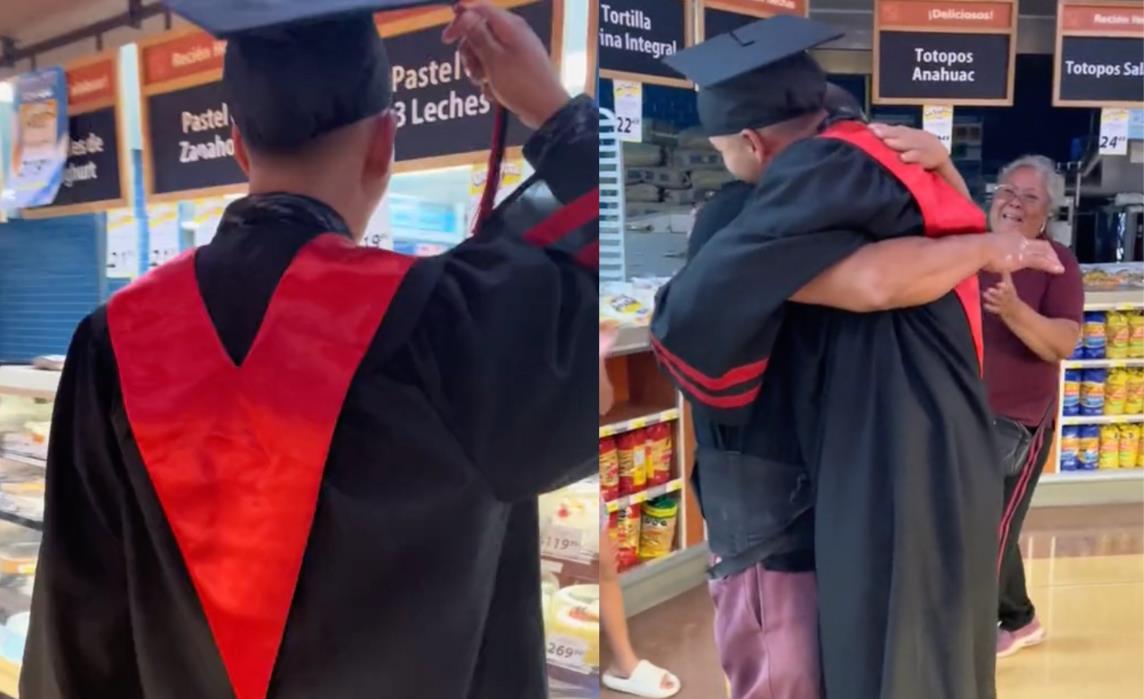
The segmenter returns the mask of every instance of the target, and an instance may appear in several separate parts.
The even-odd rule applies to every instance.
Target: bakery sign
[[[172,201],[246,191],[246,178],[235,159],[229,107],[223,99],[222,78],[225,43],[199,30],[161,35],[140,44],[141,119],[143,134],[144,184],[148,202]]]
[[[591,0],[590,4],[590,25],[597,34],[596,50],[600,77],[606,78],[674,86],[690,87],[690,82],[663,63],[662,59],[681,50],[690,44],[692,39],[691,2],[683,0]]]
[[[1017,7],[1015,0],[999,1],[964,0],[949,2],[922,0],[875,0],[873,102],[882,104],[1012,105],[1016,46]]]
[[[700,10],[700,36],[702,40],[734,31],[758,20],[781,14],[785,14],[806,17],[809,11],[809,0],[702,0]]]
[[[1054,91],[1053,104],[1057,106],[1144,108],[1144,2],[1106,2],[1064,2],[1058,9],[1054,74]]]
[[[24,210],[22,214],[30,219],[109,210],[127,205],[126,187],[128,179],[122,148],[124,141],[124,114],[119,99],[119,74],[118,51],[112,51],[72,62],[65,67],[68,98],[69,144],[60,186],[51,204]]]

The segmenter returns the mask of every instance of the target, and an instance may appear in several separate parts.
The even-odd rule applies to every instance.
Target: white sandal
[[[602,682],[607,688],[647,699],[667,699],[676,695],[681,689],[681,684],[678,678],[672,673],[646,660],[641,660],[628,678],[622,678],[608,670],[602,677]],[[672,689],[665,689],[662,682],[666,677],[671,685]]]

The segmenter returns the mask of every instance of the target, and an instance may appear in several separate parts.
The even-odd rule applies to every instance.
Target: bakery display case
[[[53,403],[59,379],[58,371],[40,369],[28,366],[0,366],[0,695],[17,698],[19,672],[26,636],[43,519],[45,464]]]

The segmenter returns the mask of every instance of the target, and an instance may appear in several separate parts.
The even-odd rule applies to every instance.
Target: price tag
[[[639,504],[645,502],[647,499],[647,491],[640,491],[629,496],[628,504]]]
[[[542,555],[564,559],[575,558],[579,555],[581,546],[582,533],[577,529],[555,525],[547,528],[544,534],[544,540],[542,544]]]
[[[153,268],[168,262],[179,254],[181,246],[181,237],[179,225],[178,208],[176,204],[158,204],[147,207],[149,242],[148,269]]]
[[[613,84],[615,114],[617,118],[617,129],[620,140],[627,142],[642,142],[642,114],[643,108],[641,83],[621,80],[615,80]]]
[[[952,149],[953,117],[953,107],[946,105],[924,105],[923,110],[923,129],[937,137],[950,153]]]
[[[139,268],[139,230],[137,221],[129,209],[119,209],[107,212],[107,223],[106,273],[108,278],[131,279],[138,275]]]
[[[647,426],[650,420],[646,417],[642,417],[640,418],[635,418],[629,422],[629,430],[637,430]]]
[[[1101,112],[1101,123],[1099,141],[1099,152],[1103,155],[1128,155],[1129,110],[1120,108],[1103,108]]]
[[[561,635],[557,635],[549,638],[547,642],[547,649],[546,654],[548,662],[582,672],[589,671],[585,659],[587,655],[588,645],[585,640]]]

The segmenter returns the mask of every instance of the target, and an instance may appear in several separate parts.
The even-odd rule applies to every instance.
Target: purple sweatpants
[[[722,665],[731,685],[731,699],[822,699],[817,628],[817,598],[814,572],[790,573],[767,571],[759,564],[729,577],[708,582],[715,607],[715,638]]]

